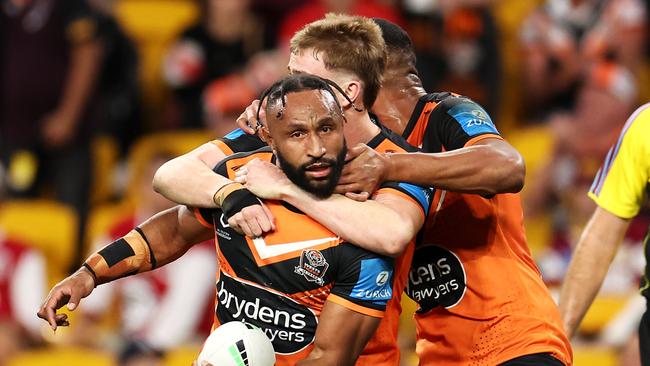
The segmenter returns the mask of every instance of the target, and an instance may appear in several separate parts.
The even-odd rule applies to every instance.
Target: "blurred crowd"
[[[585,195],[600,165],[631,112],[650,97],[647,29],[650,17],[648,0],[0,0],[0,306],[0,366],[38,364],[39,351],[46,347],[112,354],[105,365],[170,365],[181,357],[168,356],[180,347],[199,344],[210,331],[216,261],[213,243],[204,242],[171,266],[104,286],[85,301],[71,320],[72,328],[54,336],[35,315],[47,288],[79,265],[89,252],[119,237],[148,216],[173,205],[152,191],[150,181],[157,167],[168,159],[235,128],[234,120],[262,90],[286,73],[289,38],[304,25],[332,11],[389,19],[405,28],[413,38],[419,72],[427,91],[450,91],[468,96],[486,108],[502,133],[520,151],[528,163],[524,202],[529,241],[547,283],[552,287],[560,285],[578,234],[595,206]],[[625,350],[643,309],[628,299],[636,291],[643,267],[641,241],[650,220],[646,211],[634,221],[602,291],[610,302],[587,320],[577,341],[604,348],[615,364],[629,364]],[[405,348],[412,347],[407,333],[414,331],[405,315]],[[67,365],[75,365],[75,357],[62,353]],[[411,364],[407,351],[404,364]]]

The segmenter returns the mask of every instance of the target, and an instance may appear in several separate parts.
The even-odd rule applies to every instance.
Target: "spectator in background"
[[[140,103],[140,92],[138,82],[138,54],[133,42],[127,37],[114,16],[114,10],[115,0],[89,0],[90,5],[96,10],[104,48],[102,67],[97,84],[97,109],[103,112],[96,115],[95,125],[98,127],[96,133],[111,136],[120,145],[120,150],[124,153],[137,136],[143,132]]]
[[[254,99],[275,81],[287,73],[288,54],[280,50],[273,50],[260,53],[252,57],[242,70],[212,81],[205,89],[202,98],[205,115],[205,125],[219,136],[225,135],[236,128],[235,119],[243,109],[249,105],[250,100]]]
[[[418,62],[418,68],[426,90],[448,90],[468,97],[485,107],[489,114],[496,119],[500,98],[501,66],[497,27],[490,9],[493,0],[405,0],[403,5],[409,21],[409,31],[413,36]]]
[[[202,100],[206,125],[218,135],[224,135],[236,127],[235,120],[242,110],[248,107],[250,100],[256,99],[261,92],[286,73],[286,65],[289,59],[288,48],[288,42],[294,33],[310,22],[320,19],[328,12],[332,12],[384,17],[396,21],[400,20],[398,13],[393,7],[379,4],[373,0],[311,0],[287,13],[279,26],[278,49],[257,54],[242,69],[213,81],[204,89]]]
[[[546,280],[555,286],[563,278],[569,261],[573,243],[577,242],[579,233],[594,208],[594,203],[583,194],[589,189],[600,162],[604,159],[610,146],[614,143],[626,119],[634,108],[637,96],[637,85],[631,72],[625,68],[612,62],[601,62],[592,66],[591,70],[585,76],[578,94],[576,107],[573,111],[555,114],[546,122],[550,128],[554,138],[554,148],[545,164],[530,183],[525,201],[526,216],[532,217],[546,211],[551,213],[553,236],[551,246],[539,258],[540,266]],[[631,254],[638,249],[639,239],[632,229],[628,240]],[[619,280],[624,276],[634,279],[635,273],[619,276]],[[626,268],[639,268],[627,261]]]
[[[643,0],[548,0],[542,7],[534,11],[525,21],[522,27],[520,38],[523,53],[522,88],[525,100],[527,119],[543,120],[556,111],[571,109],[575,105],[582,74],[596,63],[605,60],[615,62],[634,73],[645,55],[646,29],[646,6]]]
[[[51,184],[58,200],[75,208],[83,221],[87,213],[91,176],[90,138],[93,118],[92,110],[95,85],[100,67],[103,47],[100,40],[97,17],[84,0],[0,0],[0,45],[2,57],[0,65],[0,157],[8,169],[7,182],[9,197],[36,197],[44,184]]]
[[[163,67],[164,79],[174,92],[174,105],[178,109],[174,123],[180,127],[199,128],[204,127],[204,109],[202,103],[202,97],[205,88],[211,81],[225,76],[241,69],[253,55],[269,46],[265,42],[265,28],[251,11],[250,0],[202,0],[202,20],[184,31],[165,57]],[[236,89],[227,91],[232,94]]]
[[[286,15],[312,0],[252,0],[254,12],[263,18],[268,31],[267,36],[270,43],[276,44],[277,36],[279,33],[279,29]]]
[[[192,248],[182,257],[168,265],[147,273],[100,286],[85,300],[82,308],[84,319],[77,335],[81,342],[97,341],[99,337],[84,337],[89,332],[93,332],[93,323],[109,310],[117,298],[121,304],[120,329],[126,343],[123,353],[148,359],[159,357],[159,353],[192,341],[196,337],[203,340],[209,333],[213,318],[214,282],[214,274],[216,270],[215,250],[213,241],[207,241]],[[151,183],[155,171],[172,155],[160,154],[154,157],[139,181],[138,200],[137,206],[133,214],[121,218],[112,226],[101,244],[109,243],[123,236],[138,224],[157,213],[175,205],[152,190]],[[186,308],[188,303],[197,304],[191,309]]]
[[[14,354],[27,347],[40,341],[40,330],[42,326],[38,320],[34,321],[34,314],[38,309],[40,300],[44,293],[46,284],[45,261],[41,253],[17,241],[6,238],[0,231],[0,365],[4,365]]]
[[[192,96],[186,92],[187,98],[181,97],[183,105],[192,105],[194,118],[201,117],[202,124],[193,127],[207,126],[218,135],[223,135],[236,128],[235,119],[243,109],[265,89],[286,73],[286,65],[288,61],[288,41],[294,33],[308,23],[321,18],[328,12],[344,13],[383,17],[399,22],[401,20],[396,10],[390,6],[382,5],[372,0],[312,0],[288,13],[279,27],[280,33],[277,41],[280,46],[277,50],[260,52],[252,57],[250,51],[246,57],[233,63],[232,72],[209,77],[196,84]],[[188,75],[205,75],[202,58],[205,52],[194,46],[181,42],[182,47],[174,47],[165,61],[166,78],[171,86],[175,85],[174,80],[183,80]],[[250,1],[243,1],[237,9],[248,12],[251,18]],[[257,29],[258,45],[264,39],[268,40],[264,48],[270,47],[269,37],[264,38],[263,33]],[[233,0],[211,0],[209,4],[221,2],[226,3]],[[232,22],[235,17],[222,14]],[[227,25],[215,18],[214,23]],[[224,63],[220,57],[217,66]],[[180,89],[176,88],[176,95],[180,95]],[[238,21],[238,27],[244,22]],[[261,47],[253,51],[261,51]],[[232,59],[232,55],[225,59]]]

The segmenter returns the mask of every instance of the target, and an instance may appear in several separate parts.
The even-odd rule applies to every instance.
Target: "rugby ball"
[[[250,324],[239,321],[231,321],[223,324],[216,328],[209,336],[205,342],[203,348],[198,357],[197,364],[201,366],[201,362],[206,361],[214,366],[273,366],[275,363],[275,353],[271,342],[261,329]]]

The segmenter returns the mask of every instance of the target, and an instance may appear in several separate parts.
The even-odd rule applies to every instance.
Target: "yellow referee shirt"
[[[599,206],[621,218],[628,219],[635,217],[638,213],[644,201],[647,197],[650,180],[650,103],[642,106],[633,113],[626,123],[616,144],[610,150],[603,165],[598,172],[588,194]]]

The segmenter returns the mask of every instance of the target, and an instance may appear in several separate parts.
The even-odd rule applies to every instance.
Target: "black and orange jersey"
[[[483,138],[492,137],[500,138],[500,135],[488,114],[482,107],[466,97],[447,92],[428,94],[420,98],[414,110],[402,136],[407,139],[408,143],[421,149],[425,152],[437,152],[454,150],[470,145]]]
[[[242,129],[238,128],[223,136],[210,142],[215,145],[227,156],[237,153],[244,152],[250,152],[267,146],[267,144],[256,135],[252,135],[245,133]]]
[[[357,366],[394,366],[400,364],[400,354],[397,341],[399,318],[401,311],[401,296],[407,283],[407,278],[415,247],[413,240],[408,246],[402,255],[395,259],[395,274],[393,282],[393,297],[389,302],[384,316],[377,331],[366,347],[356,363]],[[429,188],[425,188],[402,182],[385,182],[375,194],[390,191],[394,194],[402,195],[407,199],[415,200],[424,209],[423,213],[426,217],[434,191]],[[388,153],[413,152],[418,150],[411,146],[402,138],[379,124],[381,132],[366,144],[377,152]]]
[[[571,347],[563,330],[559,312],[542,280],[526,242],[519,194],[498,194],[491,198],[438,190],[435,194],[431,211],[418,241],[410,272],[406,292],[420,307],[415,315],[417,336],[416,352],[422,365],[496,365],[520,356],[537,353],[549,353],[567,365],[571,364]],[[486,111],[469,99],[448,93],[428,94],[420,99],[404,135],[413,146],[420,146],[425,153],[435,153],[469,146],[487,137],[501,138]]]
[[[288,204],[276,201],[265,201],[275,218],[276,230],[259,238],[252,239],[239,234],[230,228],[220,210],[194,209],[198,220],[215,229],[220,272],[217,281],[217,297],[215,327],[227,321],[242,320],[260,327],[272,341],[277,355],[277,365],[291,365],[308,354],[312,345],[320,312],[326,300],[332,301],[350,309],[370,316],[383,317],[388,302],[393,298],[394,274],[394,260],[367,251],[344,241],[323,226]],[[238,153],[227,158],[214,169],[218,174],[234,178],[236,170],[254,158],[275,161],[270,149],[266,147],[250,153]],[[408,196],[417,203],[420,198],[407,188],[394,183],[389,183],[381,189]]]
[[[399,258],[394,259],[394,274],[392,278],[392,297],[388,303],[378,330],[371,339],[356,364],[378,366],[385,365],[398,365],[400,357],[397,341],[397,335],[399,316],[401,311],[400,300],[405,287],[409,268],[412,259],[414,248],[413,241]],[[411,184],[399,182],[385,182],[374,195],[384,193],[393,194],[413,202],[422,208],[422,215],[427,215],[433,193],[432,189],[419,187]],[[378,152],[391,153],[417,150],[407,144],[404,139],[385,128],[381,127],[381,132],[366,144]],[[247,135],[240,130],[235,130],[226,136],[213,142],[226,153],[236,153],[264,143],[255,136]],[[267,151],[265,159],[272,159],[272,154],[268,150],[262,149],[244,159],[238,158],[236,163],[232,163],[232,157],[227,160],[228,170],[228,177],[235,177],[231,170],[243,165],[253,157],[259,157],[260,152]],[[304,300],[313,301],[311,293],[305,292],[302,296]],[[284,204],[273,203],[276,210],[282,207],[288,209]],[[324,294],[321,294],[318,303],[322,305]],[[209,214],[204,221],[211,222]],[[219,229],[217,225],[217,234],[219,239]],[[223,227],[226,223],[220,222]],[[271,211],[276,215],[275,211]]]

